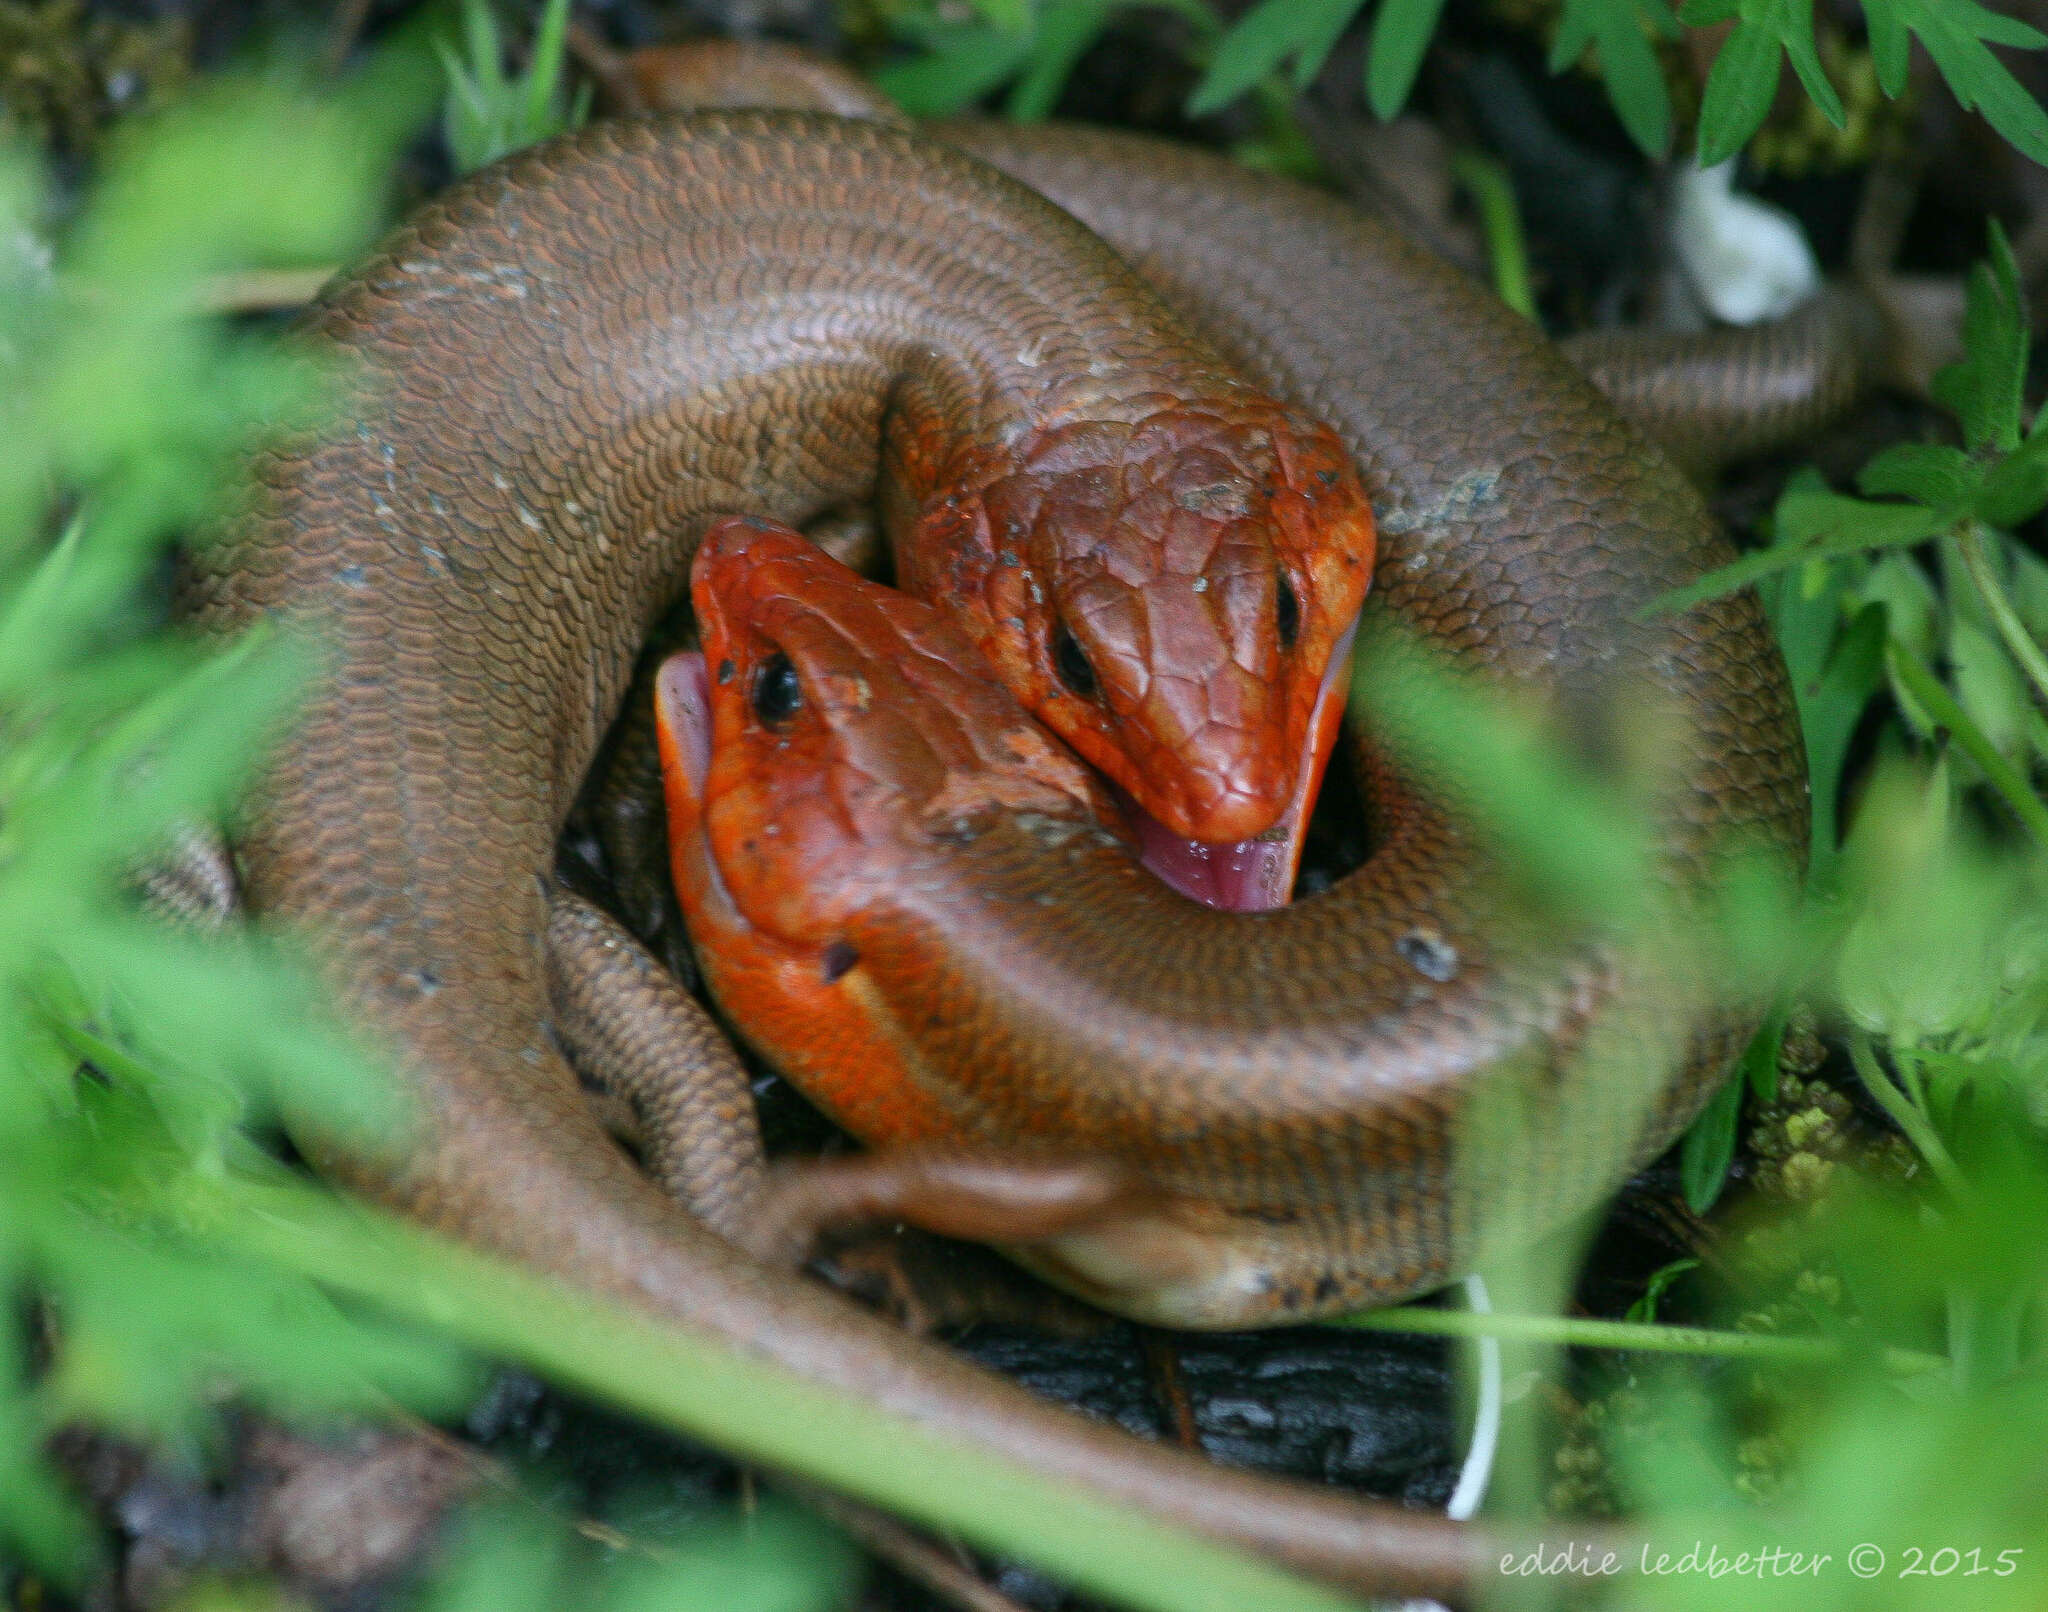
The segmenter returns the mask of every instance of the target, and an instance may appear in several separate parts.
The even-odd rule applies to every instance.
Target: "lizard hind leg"
[[[764,1179],[763,1148],[750,1084],[739,1058],[707,1011],[615,919],[579,896],[558,889],[552,900],[547,937],[549,987],[555,1027],[578,1068],[604,1091],[629,1101],[638,1116],[649,1173],[696,1217],[731,1240],[741,1241]]]

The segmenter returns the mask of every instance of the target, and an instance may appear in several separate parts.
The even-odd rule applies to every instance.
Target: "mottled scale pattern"
[[[798,520],[873,492],[886,410],[907,401],[968,431],[1012,431],[1063,373],[1192,373],[1196,385],[1241,386],[1100,242],[1030,192],[945,149],[898,132],[798,115],[727,114],[668,124],[603,124],[483,170],[425,208],[317,304],[303,332],[314,357],[340,368],[347,389],[329,426],[268,456],[251,510],[193,562],[187,607],[219,631],[278,614],[325,642],[330,669],[271,762],[240,844],[248,902],[262,922],[301,929],[322,952],[364,1032],[394,1049],[414,1102],[414,1128],[379,1140],[297,1131],[323,1166],[438,1226],[742,1348],[1010,1461],[1360,1587],[1442,1593],[1470,1578],[1484,1550],[1438,1520],[1225,1470],[1068,1414],[737,1250],[664,1197],[605,1136],[550,1032],[543,950],[554,839],[651,624],[677,590],[706,519],[736,510]]]

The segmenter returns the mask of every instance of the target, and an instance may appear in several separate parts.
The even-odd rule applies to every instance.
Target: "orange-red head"
[[[657,696],[680,881],[704,877],[680,866],[683,855],[705,855],[746,922],[792,946],[828,945],[848,913],[909,877],[958,826],[992,814],[1026,811],[1087,820],[1114,813],[1091,774],[1024,712],[957,628],[918,600],[861,578],[786,527],[731,517],[710,529],[694,564],[692,590],[702,657],[676,656],[663,671]]]
[[[861,578],[785,527],[728,518],[707,534],[692,573],[702,652],[672,656],[657,679],[657,711],[676,886],[707,982],[750,1039],[853,1132],[873,1139],[955,1141],[945,1109],[905,1073],[902,1052],[864,998],[851,921],[923,879],[943,879],[952,841],[990,816],[1023,811],[1085,823],[1113,819],[1116,811],[1091,773],[1023,711],[960,631],[929,606]]]
[[[905,586],[962,620],[988,661],[1019,700],[1135,803],[1148,844],[1175,836],[1213,844],[1261,837],[1312,797],[1342,709],[1342,662],[1371,574],[1376,545],[1370,507],[1334,433],[1250,393],[1227,406],[1172,404],[1132,423],[1091,421],[1049,426],[999,452],[970,447],[912,477],[934,487],[897,562]],[[1230,905],[1284,901],[1299,837],[1287,846],[1277,896]]]

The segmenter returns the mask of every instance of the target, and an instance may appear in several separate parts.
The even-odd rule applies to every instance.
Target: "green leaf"
[[[537,139],[555,130],[563,84],[563,74],[566,61],[566,34],[569,15],[569,0],[546,0],[533,44],[526,80],[524,127]]]
[[[1686,1202],[1697,1213],[1705,1213],[1719,1197],[1734,1155],[1742,1097],[1745,1081],[1731,1074],[1685,1134],[1680,1148],[1680,1178]]]
[[[1922,566],[1911,555],[1895,551],[1877,558],[1852,590],[1857,605],[1880,603],[1886,607],[1889,636],[1923,656],[1938,654],[1940,634],[1945,618],[1941,599]]]
[[[1795,696],[1806,741],[1811,787],[1812,814],[1810,880],[1816,887],[1825,887],[1837,849],[1837,798],[1851,740],[1867,706],[1882,680],[1888,633],[1884,607],[1872,604],[1860,610],[1844,629],[1821,676],[1812,682],[1795,684]]]
[[[1781,55],[1788,57],[1818,109],[1839,129],[1846,119],[1839,96],[1821,68],[1814,40],[1811,0],[1740,0],[1732,7],[1687,7],[1687,21],[1719,20],[1725,10],[1741,18],[1717,56],[1704,93],[1698,131],[1699,161],[1708,166],[1734,156],[1762,123],[1778,90]]]
[[[1887,97],[1896,100],[1905,90],[1910,57],[1910,38],[1902,8],[1895,0],[1865,0],[1864,9],[1873,63],[1882,90]]]
[[[1988,48],[1990,44],[2033,50],[2048,44],[2048,38],[2028,25],[1985,8],[1974,0],[1864,0],[1874,63],[1885,94],[1895,97],[1903,92],[1907,78],[1909,33],[1918,36],[1964,110],[1977,109],[2016,149],[2036,163],[2048,163],[2048,114]]]
[[[488,93],[501,90],[504,86],[501,42],[494,10],[488,0],[463,0],[462,16],[471,67],[480,89]]]
[[[1376,116],[1386,121],[1397,115],[1405,104],[1441,14],[1444,0],[1383,0],[1372,24],[1366,79],[1369,103]]]
[[[955,115],[1011,79],[1025,64],[1032,50],[1032,37],[986,27],[948,28],[932,31],[929,53],[907,61],[886,65],[874,74],[875,86],[912,116],[931,118]]]
[[[690,1527],[677,1539],[672,1504],[628,1505],[624,1514],[605,1519],[623,1538],[660,1544],[598,1557],[592,1546],[528,1505],[499,1502],[478,1507],[468,1518],[423,1601],[423,1612],[551,1612],[567,1604],[592,1612],[822,1612],[851,1604],[848,1593],[860,1583],[860,1561],[845,1539],[817,1519],[772,1500],[739,1518]]]
[[[1747,554],[1687,585],[1665,593],[1645,607],[1646,616],[1680,611],[1813,560],[1920,543],[1942,532],[1950,523],[1947,516],[1918,504],[1877,504],[1831,492],[1817,477],[1795,477],[1781,497],[1775,514],[1780,538],[1772,547]]]
[[[1845,621],[1844,596],[1850,586],[1852,566],[1820,559],[1764,580],[1758,587],[1795,685],[1820,679]],[[1800,472],[1821,487],[1817,472]]]
[[[1669,1263],[1652,1273],[1641,1296],[1630,1305],[1624,1318],[1631,1322],[1648,1324],[1656,1321],[1658,1308],[1665,1293],[1680,1277],[1699,1266],[1701,1262],[1695,1258],[1682,1258]]]
[[[971,0],[973,10],[981,19],[1000,32],[1012,35],[1026,35],[1031,31],[1034,15],[1032,0]]]
[[[78,586],[83,518],[75,515],[55,544],[24,580],[11,586],[0,600],[0,691],[9,699],[19,698],[31,683],[49,675],[77,649],[82,634],[90,630],[91,607],[102,603],[108,590],[92,577],[82,591]]]
[[[2019,446],[2022,397],[2028,351],[2027,324],[2015,262],[2002,229],[1993,219],[1989,228],[1989,260],[1974,264],[1970,273],[1964,327],[1964,358],[1938,372],[1931,383],[1935,398],[1957,415],[1969,448],[2010,453]]]
[[[1566,0],[1549,59],[1550,71],[1559,73],[1578,61],[1590,45],[1597,45],[1607,94],[1626,130],[1645,154],[1659,158],[1667,152],[1670,136],[1670,100],[1661,69],[1645,31],[1646,20],[1660,32],[1673,33],[1675,24],[1659,0]]]
[[[1469,195],[1485,238],[1497,294],[1504,303],[1526,319],[1537,321],[1538,315],[1530,280],[1527,247],[1516,197],[1507,166],[1471,147],[1453,152],[1452,173]]]
[[[1761,1103],[1775,1102],[1778,1095],[1784,1040],[1789,1020],[1787,1009],[1780,1005],[1775,1007],[1746,1047],[1739,1065],[1739,1071],[1753,1096]]]
[[[501,1502],[476,1506],[464,1519],[451,1546],[445,1550],[431,1586],[421,1600],[421,1612],[551,1612],[561,1604],[567,1537],[563,1530],[537,1527],[529,1510]]]
[[[1697,158],[1702,166],[1713,166],[1736,154],[1761,125],[1776,96],[1781,49],[1764,28],[1745,20],[1730,33],[1717,54],[1703,94],[1697,133]]]
[[[2003,994],[2000,963],[2012,950],[2014,919],[2037,911],[2033,891],[1990,860],[1962,812],[1945,761],[1930,768],[1895,760],[1880,766],[1861,801],[1845,858],[1860,900],[1836,961],[1837,991],[1842,1009],[1855,1024],[1912,1048],[1983,1026]],[[1925,1106],[1912,1065],[1900,1059],[1904,1095],[1914,1106]],[[1869,1081],[1866,1056],[1856,1055],[1857,1071]]]
[[[1778,35],[1795,72],[1812,101],[1834,127],[1840,129],[1846,126],[1846,114],[1838,94],[1822,68],[1813,31],[1810,0],[1775,0],[1775,13],[1778,19]]]
[[[1951,520],[1968,513],[1973,505],[1983,476],[1980,466],[1963,452],[1947,444],[1899,443],[1886,448],[1870,460],[1857,475],[1859,491],[1871,497],[1896,496],[1910,498]]]
[[[28,1398],[20,1392],[18,1346],[12,1338],[0,1345],[0,1557],[13,1547],[39,1570],[61,1584],[76,1588],[96,1555],[96,1535],[72,1497],[39,1457],[47,1429]]]
[[[1950,619],[1947,652],[1951,686],[1962,708],[1968,712],[1990,744],[2009,757],[2021,752],[2032,704],[2025,677],[1993,632],[1957,614]]]
[[[2012,565],[2011,589],[2014,606],[2028,629],[2038,637],[2048,639],[2048,563],[2023,546],[2008,545],[2007,552]]]
[[[1039,121],[1051,114],[1079,58],[1100,36],[1115,11],[1117,0],[1050,0],[1041,13],[1028,67],[1013,87],[1004,109],[1011,119],[1022,122]]]
[[[2006,529],[2016,527],[2048,505],[2048,436],[2036,432],[2014,452],[1991,467],[1984,475],[1974,512],[1990,526]],[[2038,634],[2043,628],[2037,624],[2035,629]]]
[[[545,0],[524,73],[508,77],[503,68],[503,45],[489,0],[463,0],[462,17],[467,57],[462,59],[446,42],[436,41],[448,87],[443,121],[444,135],[459,170],[466,172],[576,125],[588,111],[587,89],[572,103],[565,98],[566,40],[569,0]]]
[[[1311,79],[1364,0],[1262,0],[1230,27],[1217,45],[1205,73],[1188,100],[1190,116],[1208,116],[1233,102],[1291,56],[1296,58],[1295,78],[1299,84]]]
[[[662,1562],[643,1565],[624,1575],[609,1612],[826,1612],[849,1605],[862,1577],[860,1560],[847,1541],[820,1521],[786,1507],[772,1506],[721,1527],[701,1529],[677,1544],[665,1544]]]
[[[1932,721],[1949,734],[1974,762],[2042,849],[2048,849],[2048,809],[2027,780],[1984,734],[1929,667],[1896,640],[1887,647],[1887,663],[1895,679],[1924,707]]]

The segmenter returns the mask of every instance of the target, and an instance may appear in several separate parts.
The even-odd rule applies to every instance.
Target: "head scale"
[[[708,705],[708,731],[681,744],[698,749],[693,823],[671,823],[671,837],[698,831],[731,900],[750,923],[798,946],[828,941],[860,905],[901,886],[963,824],[1018,810],[1090,821],[1110,808],[1086,770],[1038,727],[990,673],[971,643],[926,604],[861,578],[786,527],[728,518],[707,533],[693,567],[692,594],[704,654],[700,694],[664,674],[664,722],[685,729],[703,718],[674,704],[701,699]]]
[[[1163,409],[1129,423],[1091,421],[1049,426],[999,455],[972,448],[944,471],[899,562],[911,591],[959,603],[986,658],[1035,714],[1174,834],[1211,842],[1248,838],[1271,828],[1294,791],[1328,670],[1360,609],[1376,551],[1370,505],[1333,432],[1250,392],[1239,401]]]

